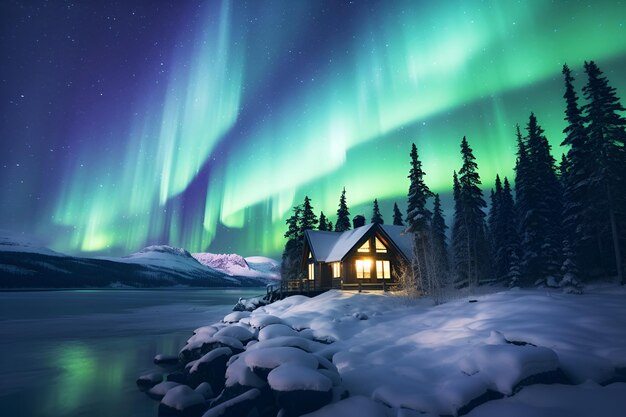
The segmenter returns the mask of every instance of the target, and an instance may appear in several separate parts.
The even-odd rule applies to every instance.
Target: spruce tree
[[[288,228],[284,235],[287,240],[282,256],[281,271],[282,280],[285,281],[295,279],[299,277],[300,262],[303,246],[303,238],[301,226],[301,220],[302,206],[295,206],[293,209],[293,214],[286,221]]]
[[[574,79],[568,66],[564,65],[562,71],[564,75],[565,85],[564,98],[566,102],[565,118],[567,125],[564,130],[565,138],[560,145],[569,147],[568,154],[563,156],[561,166],[561,182],[563,190],[563,220],[564,236],[569,244],[568,252],[573,262],[577,263],[589,274],[600,266],[596,261],[602,258],[602,248],[597,245],[597,231],[602,228],[594,224],[598,218],[602,218],[602,209],[598,203],[603,200],[597,191],[602,188],[597,183],[598,178],[594,173],[597,165],[596,161],[598,152],[590,142],[584,123],[584,118],[578,104],[578,98],[573,85]]]
[[[625,110],[616,94],[615,88],[611,87],[596,64],[591,61],[585,63],[585,71],[588,77],[588,81],[582,92],[588,103],[583,108],[587,125],[589,145],[594,151],[596,156],[596,164],[590,177],[591,181],[602,196],[599,206],[597,224],[601,244],[603,235],[607,236],[608,244],[605,253],[612,246],[614,268],[622,284],[626,283],[623,271],[622,254],[626,231],[626,120],[622,114]]]
[[[333,225],[331,221],[329,219],[327,224],[328,226],[327,230],[329,231],[333,231]]]
[[[393,225],[402,226],[404,226],[402,214],[397,205],[397,203],[394,203],[393,214]]]
[[[346,192],[344,187],[341,194],[340,199],[339,207],[337,211],[337,220],[335,224],[335,232],[343,232],[351,229],[351,227],[349,215],[350,216],[346,201]]]
[[[458,178],[457,172],[453,170],[453,187],[454,211],[452,233],[452,250],[454,265],[454,285],[458,288],[469,286],[469,279],[467,265],[469,261],[469,253],[467,253],[467,247],[465,237],[467,233],[467,229],[464,219],[464,213],[462,209],[463,205],[461,201],[461,187]]]
[[[372,213],[371,223],[378,224],[384,224],[384,222],[382,216],[380,212],[378,202],[376,198],[373,203],[373,215]]]
[[[459,230],[461,239],[465,248],[464,253],[466,258],[463,267],[467,274],[467,283],[470,287],[479,285],[481,276],[487,276],[489,267],[488,258],[488,244],[485,232],[485,214],[483,210],[486,206],[480,186],[481,182],[473,152],[464,136],[461,143],[461,152],[463,163],[459,172],[460,176],[458,180],[459,188],[458,192],[461,226]]]
[[[504,192],[499,175],[496,175],[495,186],[495,190],[492,190],[491,199],[491,203],[489,215],[489,232],[491,247],[494,259],[494,270],[495,278],[499,281],[505,281],[507,277],[510,265],[510,262],[507,245],[507,221],[510,220],[506,217],[512,213],[503,213]]]
[[[425,172],[422,169],[422,164],[419,159],[416,145],[413,142],[410,154],[410,169],[408,177],[410,181],[408,194],[407,223],[407,232],[413,233],[413,254],[411,266],[413,275],[418,286],[418,291],[423,292],[433,289],[433,287],[429,281],[430,277],[427,263],[430,255],[428,252],[430,245],[430,222],[432,214],[426,207],[427,199],[433,195],[424,181]]]
[[[435,258],[436,273],[441,274],[445,273],[449,269],[448,260],[448,246],[446,240],[446,229],[448,228],[445,222],[439,194],[437,192],[434,196],[433,214],[431,224],[431,236],[433,255]]]
[[[311,205],[311,201],[309,197],[305,195],[305,197],[300,216],[300,226],[302,237],[305,230],[314,230],[318,223],[317,217],[314,213]]]
[[[326,217],[323,212],[320,213],[319,220],[319,225],[318,230],[323,231],[327,231],[330,229],[329,228]]]
[[[534,114],[531,113],[527,127],[528,135],[525,142],[518,139],[519,155],[525,155],[526,161],[525,170],[518,174],[519,186],[522,192],[518,195],[520,210],[520,232],[523,236],[521,265],[522,275],[526,284],[537,283],[547,283],[549,277],[556,278],[559,274],[561,254],[561,202],[560,198],[561,190],[556,174],[555,161],[550,152],[550,146]],[[520,162],[518,157],[518,167]]]
[[[503,225],[501,232],[503,248],[504,252],[498,252],[498,257],[503,258],[503,262],[505,266],[505,273],[504,280],[511,284],[512,280],[517,282],[519,275],[519,245],[518,222],[518,218],[513,197],[511,188],[507,177],[505,177],[500,200],[499,211],[499,218]],[[500,279],[504,277],[497,277]]]

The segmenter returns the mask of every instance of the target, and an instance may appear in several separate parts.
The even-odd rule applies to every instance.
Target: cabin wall
[[[380,285],[384,282],[387,284],[394,284],[398,282],[399,266],[402,258],[396,252],[393,246],[382,236],[376,233],[358,243],[346,256],[343,263],[343,284],[353,285],[361,283],[364,284],[376,284]],[[357,278],[356,260],[367,260],[371,261],[371,269],[370,278]],[[390,278],[376,278],[376,260],[385,261],[389,261],[390,265]],[[374,240],[376,236],[387,248],[387,253],[376,253],[375,248]],[[357,251],[368,238],[370,241],[370,252],[366,253]]]

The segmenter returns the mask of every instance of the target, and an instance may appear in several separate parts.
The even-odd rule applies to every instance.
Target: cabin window
[[[365,253],[369,253],[370,251],[370,244],[369,239],[364,242],[364,244],[356,251],[358,252]]]
[[[309,263],[308,266],[308,279],[310,280],[314,280],[315,276],[315,264],[313,263]]]
[[[371,278],[371,260],[356,260],[356,270],[357,278]]]
[[[376,253],[387,253],[387,249],[384,245],[379,239],[377,236],[375,239],[375,249]]]
[[[332,262],[333,278],[339,278],[341,277],[340,262],[334,262],[333,264]]]
[[[379,279],[387,279],[391,278],[390,271],[390,261],[384,260],[377,260],[376,263],[376,277]]]

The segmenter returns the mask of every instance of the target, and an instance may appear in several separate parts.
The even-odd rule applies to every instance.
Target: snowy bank
[[[577,403],[598,403],[593,416],[621,416],[626,408],[626,385],[623,371],[626,367],[626,289],[619,287],[589,289],[583,296],[539,290],[513,290],[479,296],[470,304],[466,298],[434,307],[428,298],[412,302],[391,296],[331,291],[311,299],[301,296],[293,296],[250,312],[230,313],[223,321],[198,329],[181,352],[181,366],[187,364],[186,373],[201,366],[217,370],[222,379],[216,382],[214,373],[209,382],[216,397],[204,403],[209,415],[245,415],[253,409],[261,415],[298,415],[311,411],[316,416],[353,415],[405,416],[418,414],[490,416],[499,415],[589,415],[589,407],[576,407]],[[238,414],[226,414],[228,410],[237,410]]]

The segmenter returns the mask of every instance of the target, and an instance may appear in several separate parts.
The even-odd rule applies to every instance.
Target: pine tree
[[[548,282],[550,276],[553,279],[559,275],[560,260],[561,256],[560,243],[562,241],[560,220],[561,206],[560,198],[561,190],[556,174],[555,161],[550,152],[550,146],[534,114],[531,113],[527,127],[528,135],[525,142],[518,139],[519,152],[518,163],[519,168],[522,154],[526,159],[523,171],[517,173],[521,191],[518,196],[520,219],[520,231],[523,237],[522,242],[522,255],[521,264],[522,276],[526,284],[533,282],[542,283]]]
[[[495,190],[492,190],[491,197],[491,203],[488,222],[491,247],[494,259],[494,270],[495,278],[499,281],[505,281],[509,271],[510,263],[507,246],[507,228],[507,217],[511,213],[503,213],[503,207],[504,193],[501,181],[499,175],[496,175],[495,186]]]
[[[397,203],[394,203],[393,214],[393,225],[402,226],[404,226],[402,214],[397,205]]]
[[[566,240],[571,244],[568,250],[571,254],[572,262],[577,261],[588,273],[601,266],[594,261],[602,258],[602,248],[598,246],[597,232],[600,228],[594,224],[598,218],[602,218],[602,209],[598,204],[602,199],[598,192],[597,176],[594,176],[598,151],[590,143],[584,123],[584,118],[578,104],[578,98],[573,86],[574,79],[568,66],[564,64],[563,71],[565,82],[565,89],[564,98],[566,102],[565,118],[567,125],[563,132],[566,136],[561,145],[570,147],[567,156],[563,156],[561,166],[561,182],[563,189],[563,226]]]
[[[519,245],[518,222],[518,218],[513,197],[511,188],[507,177],[505,177],[500,201],[499,212],[500,220],[503,224],[501,233],[504,238],[502,241],[504,253],[499,253],[498,256],[504,258],[505,269],[506,273],[504,280],[509,282],[516,281],[519,276]]]
[[[376,198],[373,203],[373,215],[372,213],[371,223],[378,224],[384,224],[384,222],[382,216],[380,212],[378,202]]]
[[[298,278],[300,265],[300,261],[303,245],[303,238],[301,226],[301,220],[302,206],[295,206],[293,209],[293,214],[286,221],[288,228],[284,236],[287,240],[282,256],[281,271],[282,280],[285,281]]]
[[[434,197],[433,214],[431,224],[431,236],[433,252],[433,256],[435,257],[435,262],[438,274],[441,274],[448,270],[449,266],[447,252],[448,254],[448,246],[446,240],[446,229],[448,228],[445,222],[439,194],[437,193]]]
[[[333,225],[331,221],[329,219],[327,224],[328,226],[327,230],[329,231],[333,231]]]
[[[466,267],[469,261],[469,253],[467,253],[467,247],[465,237],[467,233],[467,229],[464,219],[463,206],[461,200],[461,188],[456,170],[453,173],[453,186],[454,212],[452,232],[452,249],[454,265],[454,285],[459,288],[469,286],[469,280],[468,271]]]
[[[330,229],[329,228],[326,217],[323,212],[320,213],[319,220],[319,225],[318,229],[321,231],[327,231]]]
[[[585,62],[585,71],[588,77],[588,82],[583,89],[583,93],[588,102],[583,108],[587,125],[589,145],[596,153],[595,168],[590,176],[591,181],[602,196],[598,214],[602,215],[597,220],[600,243],[604,234],[608,237],[607,251],[611,245],[614,257],[613,266],[622,284],[626,284],[626,279],[623,272],[622,253],[626,232],[626,120],[621,113],[626,110],[621,104],[614,88],[609,85],[608,81],[594,62]]]
[[[339,207],[337,211],[337,220],[335,224],[335,232],[343,232],[349,230],[351,228],[349,215],[350,216],[346,201],[346,192],[344,186],[340,199]]]
[[[458,244],[466,246],[463,253],[464,263],[456,262],[466,272],[468,286],[477,286],[480,282],[480,277],[487,275],[489,267],[488,258],[488,244],[485,232],[485,214],[483,210],[486,206],[480,187],[481,182],[477,170],[477,166],[473,152],[464,136],[461,143],[461,152],[463,163],[458,180],[458,207],[460,211],[458,217],[461,223],[457,232],[461,236],[457,236]]]
[[[433,195],[424,181],[425,172],[422,169],[422,164],[419,159],[416,145],[413,142],[410,154],[410,169],[408,177],[410,181],[408,194],[407,223],[407,232],[413,233],[413,254],[411,266],[413,276],[418,286],[418,292],[425,292],[435,287],[428,282],[430,277],[427,263],[430,255],[428,252],[430,245],[430,222],[432,214],[426,207],[427,199]]]
[[[314,213],[311,205],[311,201],[309,197],[305,195],[305,197],[300,216],[300,230],[303,237],[305,230],[314,230],[318,223],[317,217]]]

